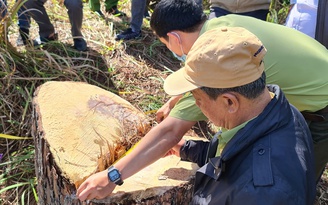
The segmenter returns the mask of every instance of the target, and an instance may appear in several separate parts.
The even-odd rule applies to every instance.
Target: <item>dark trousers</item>
[[[302,113],[307,122],[312,136],[314,148],[315,165],[316,177],[317,181],[319,181],[328,161],[328,105],[327,107],[319,111],[313,113],[303,112]]]
[[[54,26],[53,25],[50,21],[49,17],[44,6],[44,5],[47,0],[27,0],[24,5],[29,11],[29,13],[36,22],[38,23],[39,27],[39,33],[40,37],[42,37],[46,38],[51,34],[55,32]],[[65,0],[64,3],[65,7],[66,7],[70,22],[71,26],[71,32],[73,37],[79,38],[83,37],[81,31],[83,16],[83,7],[82,0]]]
[[[328,49],[328,4],[327,0],[319,0],[318,5],[317,17],[316,32],[315,39],[321,43]]]
[[[7,12],[7,0],[0,0],[0,21],[4,16],[5,18],[5,16]]]
[[[269,12],[269,10],[258,10],[249,12],[241,13],[233,13],[231,12],[218,7],[212,7],[210,10],[209,19],[210,19],[226,15],[231,14],[236,14],[248,16],[254,17],[265,21]]]
[[[30,25],[30,16],[26,13],[28,12],[24,12],[25,10],[24,6],[22,6],[18,11],[17,13],[18,17],[18,24],[19,28],[22,28],[29,29]],[[7,13],[7,0],[0,0],[0,19],[4,17]]]

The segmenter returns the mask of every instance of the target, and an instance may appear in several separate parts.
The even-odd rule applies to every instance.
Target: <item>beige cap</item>
[[[223,28],[213,29],[208,31],[201,35],[194,44],[188,54],[185,65],[184,67],[167,77],[164,83],[164,90],[170,95],[178,95],[195,89],[200,87],[223,88],[232,88],[250,83],[260,78],[264,70],[264,65],[262,61],[266,52],[266,50],[261,41],[253,34],[244,28],[238,27],[221,27]]]

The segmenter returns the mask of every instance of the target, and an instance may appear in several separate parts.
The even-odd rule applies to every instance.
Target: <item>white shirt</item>
[[[300,31],[313,38],[315,38],[316,23],[317,19],[317,14],[318,0],[291,0],[290,3],[294,5],[291,10],[287,17],[285,25],[288,27],[293,28]]]

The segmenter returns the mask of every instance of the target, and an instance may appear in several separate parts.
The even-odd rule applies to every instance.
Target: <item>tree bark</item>
[[[101,200],[93,200],[81,203],[76,197],[76,189],[87,177],[96,172],[106,169],[149,131],[150,127],[148,119],[142,112],[120,97],[110,92],[88,84],[76,82],[47,82],[39,87],[36,91],[33,98],[33,133],[35,140],[36,153],[35,154],[36,174],[38,182],[37,188],[39,200],[39,204],[61,205],[66,204],[129,204],[189,204],[191,199],[193,178],[197,165],[187,162],[181,162],[179,158],[172,156],[163,158],[126,180],[122,186],[118,186],[109,197]]]

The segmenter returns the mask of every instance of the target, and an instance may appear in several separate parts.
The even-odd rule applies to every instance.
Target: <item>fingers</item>
[[[115,184],[113,183],[109,183],[107,176],[107,170],[104,170],[104,171],[96,173],[97,174],[92,175],[83,182],[77,190],[77,196],[80,201],[82,201],[94,199],[102,199],[111,194],[114,188],[115,188]]]
[[[86,189],[88,188],[82,185],[86,185],[84,183],[78,188],[77,192],[77,196],[80,201],[84,201],[92,198],[91,197],[90,195],[89,197],[89,192],[88,190],[90,189]]]
[[[96,188],[91,186],[88,182],[85,182],[81,184],[77,191],[77,196],[80,201],[90,200],[98,197],[97,195]]]
[[[100,199],[105,197],[103,197],[98,195],[98,192],[92,191],[92,189],[85,189],[80,192],[82,193],[79,193],[78,191],[77,196],[80,201],[83,201],[95,199]]]
[[[169,150],[163,157],[163,158],[169,156],[174,155],[173,150]]]
[[[163,107],[159,109],[156,113],[156,122],[160,123],[161,122],[167,117],[170,111],[171,110],[168,110],[165,106],[165,108]]]
[[[162,115],[158,113],[157,115],[156,113],[156,122],[160,123],[160,122],[164,120],[164,119],[163,115]]]
[[[162,120],[163,122],[164,117],[164,113],[163,110],[164,110],[162,106],[161,108],[157,110],[156,115],[156,120],[159,124]]]
[[[83,192],[84,189],[85,191],[86,183],[83,183],[78,187],[77,192],[76,194],[80,201],[81,199],[82,201],[86,199],[85,194],[81,193]]]

